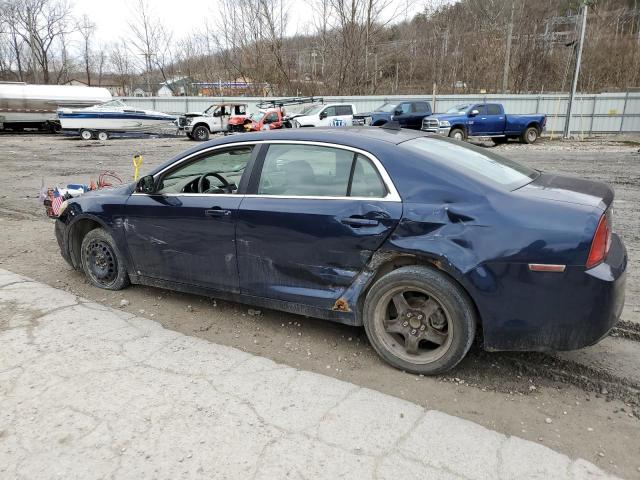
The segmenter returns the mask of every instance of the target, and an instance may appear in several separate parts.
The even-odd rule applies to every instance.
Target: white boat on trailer
[[[86,108],[78,109],[61,108],[57,111],[63,132],[77,132],[83,139],[88,140],[95,138],[102,140],[107,140],[111,133],[125,133],[129,132],[150,133],[155,133],[174,124],[177,117],[161,112],[138,109],[129,106],[119,100],[113,100],[108,102]]]

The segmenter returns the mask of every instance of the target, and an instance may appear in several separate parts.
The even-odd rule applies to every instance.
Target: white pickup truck
[[[247,104],[213,104],[205,112],[198,114],[188,113],[179,119],[179,126],[184,129],[188,137],[194,140],[204,141],[208,139],[211,133],[222,132],[228,131],[228,121],[230,117],[246,116]]]
[[[305,111],[303,115],[293,115],[290,117],[293,128],[306,127],[335,126],[351,126],[353,122],[353,114],[357,112],[354,104],[336,103],[334,104],[322,104]]]

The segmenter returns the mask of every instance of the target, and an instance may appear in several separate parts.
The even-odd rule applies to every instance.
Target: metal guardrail
[[[575,96],[570,131],[575,135],[587,135],[605,133],[633,133],[640,132],[640,92],[624,92],[618,93],[584,94]],[[568,94],[532,94],[514,95],[492,94],[470,94],[468,95],[436,95],[434,112],[442,112],[458,104],[477,102],[496,102],[504,104],[506,114],[522,114],[543,113],[547,115],[546,133],[561,136],[565,124]],[[249,111],[257,110],[257,104],[266,100],[274,100],[281,97],[268,98],[264,97],[122,97],[126,103],[140,108],[156,110],[173,113],[182,113],[190,111],[202,111],[213,103],[230,102],[248,103]],[[433,97],[429,95],[379,95],[377,96],[324,96],[324,103],[353,103],[359,112],[370,111],[385,102],[409,99],[420,99],[430,101],[433,105]],[[297,110],[292,107],[289,111]]]

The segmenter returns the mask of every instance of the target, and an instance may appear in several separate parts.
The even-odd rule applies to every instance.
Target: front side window
[[[336,116],[336,107],[334,106],[330,106],[332,107],[327,107],[323,112],[326,117]]]
[[[386,194],[386,189],[375,167],[368,158],[353,152],[337,148],[311,145],[276,144],[270,145],[264,160],[257,193],[264,195],[326,197],[341,197],[350,196],[383,198]]]
[[[278,117],[277,113],[273,112],[273,113],[268,114],[265,118],[263,123],[273,123],[278,121]]]
[[[232,193],[236,192],[242,176],[252,154],[253,146],[245,146],[208,154],[178,167],[162,177],[157,193],[202,193],[211,194]]]
[[[402,114],[407,114],[411,113],[412,105],[413,104],[407,103],[403,103],[398,106],[398,110],[400,110]]]

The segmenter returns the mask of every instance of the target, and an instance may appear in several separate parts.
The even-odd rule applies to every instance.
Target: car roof
[[[282,129],[250,133],[243,133],[235,135],[229,135],[221,139],[216,139],[201,146],[206,149],[206,146],[243,141],[293,140],[325,142],[366,149],[376,143],[397,144],[419,137],[426,136],[423,132],[405,129],[396,129],[376,127],[355,127],[327,128],[318,127],[314,128],[292,129]]]

